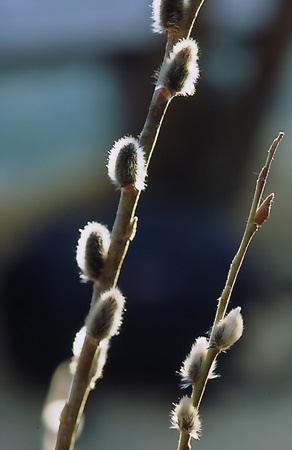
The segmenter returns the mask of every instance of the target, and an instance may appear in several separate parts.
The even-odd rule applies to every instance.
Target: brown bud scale
[[[256,212],[254,220],[254,223],[259,226],[261,226],[268,218],[270,214],[272,203],[274,199],[274,194],[272,193],[264,200]]]

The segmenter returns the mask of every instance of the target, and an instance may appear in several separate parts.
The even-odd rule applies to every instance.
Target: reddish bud
[[[254,220],[254,223],[259,226],[261,226],[268,218],[270,214],[272,203],[274,199],[274,193],[272,193],[264,200],[256,212]]]

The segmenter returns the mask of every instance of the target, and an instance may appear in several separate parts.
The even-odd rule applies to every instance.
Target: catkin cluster
[[[76,260],[80,270],[80,279],[93,282],[93,295],[89,313],[82,328],[76,335],[72,350],[73,356],[70,367],[72,374],[78,375],[74,378],[69,399],[61,413],[59,434],[57,440],[58,448],[73,448],[77,430],[89,390],[94,388],[95,381],[101,377],[107,355],[110,339],[118,333],[121,325],[126,300],[115,284],[128,247],[123,245],[133,239],[137,218],[133,217],[139,196],[139,191],[145,189],[148,165],[168,103],[175,96],[194,95],[199,76],[198,57],[198,46],[195,40],[181,37],[190,35],[192,25],[204,0],[152,0],[153,30],[158,33],[167,32],[168,37],[165,55],[161,68],[157,73],[155,89],[145,125],[138,140],[131,136],[126,136],[116,141],[108,154],[107,168],[109,177],[117,189],[121,189],[121,198],[112,235],[104,225],[96,222],[90,222],[81,230],[76,250]],[[171,427],[180,430],[179,450],[190,450],[190,438],[199,439],[201,430],[199,411],[200,402],[207,380],[218,377],[215,372],[218,353],[228,350],[243,334],[243,320],[240,307],[233,309],[224,317],[229,298],[222,294],[218,307],[215,322],[209,338],[198,336],[179,371],[182,389],[192,387],[192,397],[183,396],[171,413]],[[247,226],[251,225],[253,232],[265,222],[269,216],[274,194],[271,194],[258,206],[263,191],[255,190],[260,193],[259,198],[255,195],[253,205],[257,206],[256,213],[252,215],[253,206]],[[272,146],[266,164],[257,179],[265,182],[272,158],[277,148]],[[237,273],[230,270],[226,284],[230,296]],[[274,143],[278,144],[283,135],[281,132]],[[104,292],[103,286],[112,286]],[[246,233],[241,243],[245,243]],[[238,264],[239,269],[242,260]]]
[[[96,222],[90,222],[84,228],[80,230],[80,237],[77,244],[76,255],[76,259],[81,272],[81,278],[86,281],[91,280],[95,286],[92,301],[92,305],[84,326],[76,335],[72,350],[73,356],[70,368],[72,373],[75,373],[85,337],[89,335],[95,340],[98,346],[98,351],[95,356],[90,374],[91,386],[93,389],[95,380],[101,376],[104,364],[105,364],[109,339],[118,333],[119,328],[121,324],[125,300],[118,288],[113,288],[108,291],[101,293],[97,289],[107,255],[110,243],[110,234],[106,227]]]
[[[182,380],[181,387],[186,388],[191,385],[193,389],[203,375],[208,351],[214,348],[219,352],[226,350],[231,346],[241,337],[243,330],[243,320],[240,312],[242,308],[238,307],[229,311],[229,314],[215,325],[210,340],[205,337],[201,337],[197,338],[185,360],[183,363],[179,373]],[[171,418],[172,428],[176,428],[188,434],[195,439],[199,439],[201,427],[201,423],[199,417],[197,408],[193,404],[192,399],[184,396],[175,407],[171,414]],[[218,377],[215,373],[216,363],[216,359],[214,359],[208,372],[207,379],[212,379]]]
[[[81,280],[94,282],[92,305],[84,326],[77,334],[73,346],[73,357],[70,371],[75,372],[82,349],[81,345],[88,334],[97,342],[98,351],[93,362],[90,376],[92,388],[96,379],[100,377],[106,358],[109,339],[118,333],[121,323],[125,300],[118,288],[113,288],[105,292],[99,292],[99,281],[102,276],[105,263],[110,246],[111,238],[110,233],[104,225],[96,222],[89,222],[81,231],[76,250],[76,260],[80,270]],[[130,136],[117,140],[108,154],[108,175],[117,188],[122,189],[130,186],[138,191],[145,188],[146,168],[144,153],[137,139]]]
[[[75,368],[81,351],[79,343],[83,341],[85,335],[89,334],[99,344],[99,350],[92,365],[91,382],[93,387],[95,380],[101,375],[107,352],[108,344],[111,337],[118,333],[124,308],[124,298],[118,288],[113,288],[106,292],[100,293],[96,288],[102,275],[105,262],[110,246],[110,234],[106,227],[96,222],[92,222],[87,224],[81,232],[77,247],[76,257],[83,279],[93,281],[95,285],[94,294],[91,309],[83,327],[77,335],[73,348],[74,357],[71,367]],[[216,324],[213,328],[210,338],[202,337],[197,338],[180,369],[181,383],[182,389],[192,386],[193,390],[199,381],[218,377],[215,373],[217,353],[224,351],[234,344],[241,336],[243,331],[243,320],[240,312],[241,308],[237,307]],[[181,95],[193,95],[199,75],[198,60],[198,45],[193,39],[174,39],[175,45],[169,50],[157,75],[156,90],[161,90],[166,99]],[[138,139],[131,136],[125,136],[115,142],[109,153],[107,165],[109,178],[119,190],[130,188],[140,191],[144,189],[147,169],[144,151],[141,147]],[[183,24],[190,7],[191,0],[152,0],[153,30],[160,33],[166,31],[174,36]],[[174,408],[171,414],[172,428],[176,428],[193,438],[199,439],[201,427],[198,408],[191,398],[184,396]],[[261,225],[268,213],[272,199],[271,195],[261,207],[255,222],[257,226]],[[216,348],[216,355],[211,364],[207,365],[208,352]]]

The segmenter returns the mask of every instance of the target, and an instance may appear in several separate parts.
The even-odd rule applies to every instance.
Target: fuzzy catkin
[[[186,396],[180,400],[179,404],[175,405],[174,409],[171,413],[171,424],[172,422],[171,428],[175,428],[179,430],[188,434],[195,439],[199,439],[199,435],[201,428],[201,424],[198,413],[197,409],[193,406],[192,399]]]
[[[107,254],[110,242],[110,234],[107,228],[99,223],[95,222],[89,222],[84,228],[80,230],[80,237],[77,244],[76,255],[76,261],[82,273],[81,277],[85,280],[97,281],[99,278],[104,265],[104,261]]]
[[[153,31],[158,33],[162,33],[165,31],[173,29],[178,28],[184,16],[184,9],[185,0],[153,0],[152,7]]]
[[[107,164],[109,177],[116,186],[120,188],[130,185],[134,186],[137,190],[141,190],[145,188],[146,167],[145,162],[144,153],[137,140],[130,136],[122,138],[116,142],[110,151]]]
[[[99,342],[105,339],[107,339],[115,335],[118,331],[121,324],[123,309],[125,300],[118,288],[113,288],[107,292],[103,293],[92,309],[87,318],[85,324],[88,330],[95,339]]]
[[[163,65],[160,72],[158,80],[160,85],[168,90],[172,96],[177,95],[193,95],[195,92],[195,85],[199,76],[198,59],[198,47],[196,42],[192,39],[182,39],[174,47],[169,57]]]
[[[231,310],[227,316],[215,325],[212,339],[211,346],[220,350],[224,350],[228,348],[234,344],[242,336],[243,330],[243,320],[242,316],[240,312],[242,308],[238,307]]]
[[[199,379],[201,375],[203,364],[206,358],[209,345],[208,340],[204,337],[199,337],[193,345],[190,352],[186,358],[180,370],[180,374],[182,379],[182,387],[185,388],[196,383]],[[213,363],[209,372],[208,379],[216,378],[218,375],[215,374],[216,360]]]

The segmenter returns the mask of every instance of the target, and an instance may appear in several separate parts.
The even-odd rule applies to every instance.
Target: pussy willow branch
[[[123,188],[121,193],[119,206],[112,231],[111,242],[103,273],[100,282],[100,289],[104,290],[116,285],[122,264],[128,249],[129,243],[129,237],[132,231],[131,228],[141,191],[138,191],[131,187]],[[159,78],[153,95],[145,123],[139,138],[139,144],[143,148],[146,159],[146,167],[148,168],[150,161],[168,105],[172,99],[165,95],[165,89],[159,87]],[[164,61],[169,54],[172,48],[179,39],[185,38],[190,36],[196,18],[204,0],[191,0],[189,8],[189,13],[185,24],[175,33],[169,34],[167,40]]]
[[[111,236],[111,241],[103,272],[100,279],[100,287],[102,291],[107,289],[116,285],[122,264],[128,249],[132,232],[133,222],[138,201],[141,193],[131,186],[126,186],[121,192],[119,205]],[[145,153],[146,161],[146,166],[148,167],[157,139],[164,116],[171,99],[167,98],[164,94],[164,88],[155,90],[149,109],[146,121],[139,138],[139,142]]]
[[[210,343],[212,341],[215,325],[223,318],[224,318],[235,282],[249,245],[255,233],[259,227],[255,222],[255,216],[260,204],[272,161],[278,146],[285,133],[281,132],[273,142],[268,152],[267,160],[258,177],[254,195],[246,227],[240,244],[237,252],[230,266],[226,281],[225,286],[219,299],[216,313],[210,338]],[[193,404],[196,408],[199,408],[206,385],[209,372],[213,362],[219,353],[219,350],[215,348],[210,348],[203,365],[201,375],[198,381],[194,385],[192,394]],[[181,432],[178,446],[178,450],[188,450],[191,448],[190,443],[190,436],[183,432]]]
[[[122,189],[118,208],[111,236],[111,241],[103,272],[98,284],[95,283],[92,304],[98,297],[97,293],[116,286],[122,265],[127,252],[135,223],[134,217],[140,194],[135,188],[129,186]],[[93,360],[98,347],[98,342],[90,340],[87,335],[80,354],[75,375],[73,381],[69,399],[65,406],[60,418],[60,424],[56,446],[56,450],[70,450],[74,449],[75,438],[79,423],[90,389],[90,374]],[[165,93],[164,88],[160,88],[157,82],[144,126],[139,138],[139,142],[145,153],[147,169],[149,164],[167,108],[171,100]],[[166,46],[164,62],[172,47],[179,39],[189,37],[196,18],[204,0],[191,0],[189,8],[190,15],[178,33],[169,34]]]

